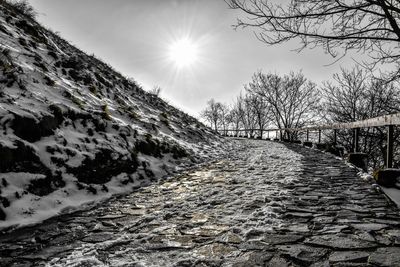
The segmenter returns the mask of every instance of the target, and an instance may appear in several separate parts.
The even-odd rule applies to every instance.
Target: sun
[[[195,63],[198,59],[198,48],[194,42],[188,38],[181,38],[172,43],[169,48],[169,59],[175,63],[178,68],[189,67]]]

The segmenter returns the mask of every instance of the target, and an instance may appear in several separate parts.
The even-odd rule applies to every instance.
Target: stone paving
[[[139,189],[130,195],[114,198],[92,209],[54,218],[34,227],[22,229],[0,236],[0,266],[206,266],[400,266],[400,211],[369,182],[364,181],[356,175],[356,171],[331,155],[300,146],[252,140],[236,140],[236,149],[226,158],[196,170],[188,171],[168,180]]]

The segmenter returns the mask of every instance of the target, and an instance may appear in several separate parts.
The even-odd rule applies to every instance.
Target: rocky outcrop
[[[79,167],[72,168],[68,168],[68,172],[73,174],[77,177],[78,181],[83,183],[90,184],[103,184],[109,182],[111,178],[121,173],[131,174],[136,171],[139,164],[137,156],[133,151],[129,156],[124,156],[120,155],[114,151],[107,149],[102,149],[96,153],[94,159],[87,157],[82,163]]]
[[[38,119],[33,117],[25,117],[14,114],[14,118],[11,123],[11,127],[14,131],[14,134],[24,140],[30,142],[34,142],[39,140],[43,137],[49,136],[54,134],[54,130],[62,123],[62,117],[57,117],[49,115],[46,115]]]
[[[32,146],[22,141],[16,140],[13,147],[3,146],[5,145],[0,144],[0,173],[13,172],[26,172],[43,174],[47,175],[51,171],[43,164]]]

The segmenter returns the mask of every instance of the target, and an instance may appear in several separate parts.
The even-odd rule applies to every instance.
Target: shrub
[[[140,118],[140,117],[135,111],[131,110],[128,112],[129,119],[130,118],[134,120],[139,120]]]
[[[84,109],[85,107],[83,104],[83,103],[80,99],[75,96],[71,95],[71,101],[75,104],[81,109]]]
[[[103,119],[107,120],[111,120],[111,114],[108,108],[108,105],[106,104],[102,106],[102,111],[103,111],[102,115]]]
[[[69,76],[76,82],[80,81],[82,78],[80,77],[79,72],[73,69],[70,69],[68,72]]]
[[[93,85],[90,85],[92,86],[88,86],[90,87],[88,88],[91,93],[93,94],[97,94],[97,87]]]
[[[169,126],[168,115],[164,112],[160,114],[159,117],[160,121],[166,125],[167,126]]]
[[[28,18],[34,20],[37,14],[33,7],[29,4],[27,0],[21,0],[15,1],[5,0],[7,1],[3,1],[15,12],[21,14]]]

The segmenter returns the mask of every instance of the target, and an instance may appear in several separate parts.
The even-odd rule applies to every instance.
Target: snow
[[[26,145],[52,175],[60,173],[66,185],[45,196],[30,194],[27,190],[32,180],[47,178],[43,173],[30,173],[24,170],[8,170],[0,174],[7,182],[8,186],[0,185],[0,196],[10,201],[10,206],[0,204],[0,209],[6,213],[6,221],[0,221],[0,229],[19,227],[36,223],[64,212],[68,212],[103,201],[116,194],[125,194],[142,185],[150,183],[150,181],[163,179],[178,171],[193,167],[195,163],[199,163],[213,159],[221,155],[226,146],[219,137],[215,136],[210,130],[161,100],[148,95],[140,88],[133,84],[125,85],[122,77],[103,63],[98,62],[41,27],[39,32],[44,34],[47,44],[36,41],[33,37],[17,27],[15,22],[26,18],[11,16],[11,22],[6,21],[7,11],[0,5],[0,24],[4,26],[9,34],[0,31],[0,50],[8,48],[10,59],[5,59],[22,70],[15,73],[18,78],[25,83],[26,89],[21,89],[15,81],[11,87],[1,87],[0,104],[0,148],[17,149],[17,142]],[[125,185],[121,182],[129,177],[123,172],[104,184],[108,188],[108,192],[101,191],[103,185],[91,185],[98,192],[94,194],[85,189],[79,190],[77,186],[79,179],[70,174],[67,169],[80,167],[85,159],[94,159],[99,151],[106,149],[112,151],[114,158],[126,159],[130,157],[137,140],[144,140],[147,134],[151,134],[152,139],[180,146],[190,154],[190,158],[174,159],[171,154],[164,154],[161,159],[138,153],[139,165],[147,164],[147,168],[154,173],[154,177],[148,177],[142,166],[136,173],[130,175],[134,182]],[[40,140],[30,142],[17,135],[11,126],[16,115],[25,118],[33,118],[37,123],[45,116],[52,116],[49,105],[57,105],[64,113],[79,114],[74,120],[64,115],[64,121],[49,136],[41,136]],[[98,91],[94,93],[89,90],[89,85],[74,80],[68,73],[68,68],[56,67],[56,59],[49,55],[50,50],[60,59],[78,58],[88,65],[79,71],[90,76]],[[105,103],[110,114],[107,120],[102,118],[102,107]],[[95,121],[104,123],[105,131],[96,131]],[[125,112],[128,107],[136,113],[138,118],[133,119]],[[164,113],[168,115],[168,127],[159,118]],[[44,77],[50,77],[55,83],[51,86],[47,85]],[[105,85],[98,80],[99,76],[111,85]],[[25,39],[27,45],[21,44],[18,39]],[[38,67],[38,62],[44,65],[47,70]],[[60,167],[54,159],[63,161]],[[93,135],[88,135],[88,129],[93,130]],[[128,138],[123,138],[125,133],[130,134]],[[0,65],[0,76],[4,75]],[[30,42],[35,43],[37,47],[31,46]],[[35,22],[33,27],[39,27]]]
[[[48,195],[41,197],[34,195],[23,190],[24,186],[28,181],[39,178],[44,178],[44,175],[36,175],[28,173],[3,173],[0,177],[7,177],[8,186],[2,189],[2,196],[10,200],[11,204],[8,208],[4,209],[7,215],[7,221],[0,222],[0,228],[15,226],[24,226],[34,224],[66,211],[72,212],[78,207],[83,208],[111,197],[112,195],[126,193],[130,192],[135,185],[140,183],[136,181],[128,187],[122,186],[120,182],[124,177],[115,177],[109,182],[105,184],[110,192],[101,192],[101,185],[92,185],[99,192],[95,195],[83,190],[79,190],[74,182],[74,177],[71,176],[66,179],[66,186],[60,190],[56,190]],[[18,200],[15,195],[15,191],[19,193],[21,197]]]

